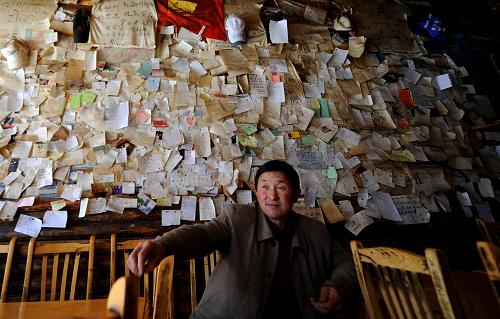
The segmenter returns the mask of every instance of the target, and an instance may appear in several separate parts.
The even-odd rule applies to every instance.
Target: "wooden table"
[[[106,318],[106,305],[107,299],[93,299],[91,300],[61,301],[31,302],[0,303],[0,319],[59,319],[76,318],[95,319]],[[140,319],[143,317],[145,298],[139,298],[138,307],[138,314],[137,318]]]

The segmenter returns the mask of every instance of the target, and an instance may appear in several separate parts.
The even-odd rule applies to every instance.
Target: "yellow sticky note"
[[[301,136],[299,131],[291,131],[293,132],[288,132],[288,134],[289,138],[294,139],[299,139]]]
[[[314,99],[310,102],[312,102],[312,106],[314,110],[317,110],[321,108],[321,107],[320,103],[318,99]]]
[[[168,3],[168,7],[174,11],[179,12],[188,12],[192,14],[196,10],[197,4],[197,3],[189,1],[179,0],[169,0]]]
[[[54,201],[50,203],[51,205],[52,211],[57,211],[65,207],[66,205],[65,200],[57,200],[59,201]]]
[[[156,199],[157,206],[161,206],[163,207],[167,206],[171,206],[172,204],[170,199],[164,198],[158,198],[160,199]]]

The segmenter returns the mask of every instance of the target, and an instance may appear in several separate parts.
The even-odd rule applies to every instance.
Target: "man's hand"
[[[133,251],[130,255],[128,261],[128,265],[130,270],[133,274],[137,276],[141,276],[145,272],[150,272],[154,270],[160,263],[166,255],[165,248],[162,244],[156,242],[150,241],[144,241],[139,244]]]
[[[313,298],[310,299],[311,304],[319,311],[322,313],[332,313],[340,310],[341,306],[341,299],[340,295],[337,290],[333,287],[329,286],[322,286],[321,288],[319,300],[316,300]]]

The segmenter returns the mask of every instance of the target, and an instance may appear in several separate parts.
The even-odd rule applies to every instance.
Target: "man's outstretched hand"
[[[322,313],[332,313],[340,310],[341,306],[341,299],[340,295],[337,290],[333,287],[329,286],[321,286],[320,296],[318,300],[316,300],[313,298],[310,299],[311,304],[319,311]]]
[[[128,261],[128,265],[130,270],[133,274],[137,276],[141,276],[145,272],[150,272],[154,270],[166,256],[165,247],[161,244],[156,242],[150,241],[144,241],[139,244],[133,251],[130,255]]]

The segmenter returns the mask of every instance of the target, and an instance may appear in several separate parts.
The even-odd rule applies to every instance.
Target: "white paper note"
[[[65,185],[64,190],[60,197],[64,199],[68,200],[72,202],[79,200],[80,200],[82,193],[82,188],[76,185]]]
[[[452,83],[449,74],[443,74],[435,77],[435,81],[436,85],[439,90],[444,90],[449,88],[452,87]]]
[[[331,58],[329,62],[328,63],[329,66],[338,67],[342,67],[346,59],[348,54],[348,50],[338,49],[340,48],[335,48],[335,49]]]
[[[379,211],[384,219],[396,221],[403,221],[391,197],[388,193],[378,192],[372,193],[372,197]]]
[[[285,98],[284,83],[282,82],[268,82],[268,87],[267,85],[268,91],[268,101],[271,103],[281,103],[285,102]]]
[[[68,216],[68,212],[66,211],[46,211],[44,215],[43,220],[42,227],[47,228],[66,228]]]
[[[28,215],[22,214],[20,214],[18,221],[14,230],[16,232],[24,234],[33,237],[37,237],[39,234],[41,230],[42,226],[42,220],[39,219]]]
[[[167,226],[180,225],[181,221],[181,211],[179,210],[162,210],[162,226]]]
[[[195,221],[196,214],[197,198],[196,196],[184,196],[182,197],[181,210],[181,218],[182,220]]]
[[[275,21],[271,20],[269,23],[269,30],[271,42],[275,44],[282,43],[288,43],[288,32],[287,21],[288,20],[284,19],[280,21]]]
[[[200,220],[206,221],[215,218],[216,214],[215,206],[213,201],[212,198],[208,197],[201,197],[199,203],[199,208]]]
[[[77,217],[81,218],[85,217],[89,200],[89,198],[82,198],[80,201],[79,216]]]
[[[355,235],[357,236],[363,229],[370,225],[374,223],[373,218],[368,215],[365,209],[355,214],[346,221],[345,227]]]
[[[252,199],[252,191],[250,190],[238,190],[236,191],[237,203],[242,204],[251,204],[253,200]]]

